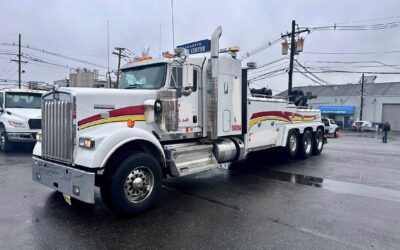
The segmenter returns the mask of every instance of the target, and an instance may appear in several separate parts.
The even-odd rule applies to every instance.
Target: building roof
[[[360,96],[361,90],[361,84],[357,83],[357,84],[330,85],[328,86],[306,86],[294,87],[293,90],[303,90],[304,94],[311,91],[313,96]],[[400,82],[386,82],[382,83],[364,83],[364,94],[367,96],[400,96]],[[287,96],[287,89],[286,91],[279,93],[278,96]]]

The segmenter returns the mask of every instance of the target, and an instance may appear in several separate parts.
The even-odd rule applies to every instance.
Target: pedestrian
[[[387,143],[387,139],[388,133],[390,130],[390,125],[388,121],[384,121],[386,122],[383,125],[383,129],[382,127],[383,133],[383,138],[382,136],[383,143]]]

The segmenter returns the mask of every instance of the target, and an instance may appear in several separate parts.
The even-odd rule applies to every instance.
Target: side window
[[[196,92],[198,84],[199,75],[200,75],[198,70],[197,69],[193,69],[193,83],[192,92]]]
[[[173,67],[172,70],[171,78],[170,82],[170,86],[175,86],[177,88],[181,88],[182,86],[183,71],[181,67]]]
[[[4,93],[0,92],[0,108],[3,108],[4,104],[3,105],[4,101]]]

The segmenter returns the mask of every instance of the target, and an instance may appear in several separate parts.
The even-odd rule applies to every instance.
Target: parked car
[[[339,128],[338,126],[333,119],[326,118],[322,118],[322,122],[324,123],[325,129],[325,134],[332,135],[336,138],[338,137]]]
[[[371,121],[356,121],[352,124],[351,128],[352,130],[359,131],[374,131],[374,126],[373,126]]]

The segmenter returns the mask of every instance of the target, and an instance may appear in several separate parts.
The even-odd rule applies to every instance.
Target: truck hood
[[[40,119],[41,117],[41,109],[37,109],[19,108],[6,108],[5,112],[10,112],[12,117],[18,118],[23,120],[34,119]]]
[[[144,101],[150,99],[156,99],[157,94],[157,90],[124,89],[107,89],[85,88],[60,88],[60,91],[70,92],[76,99],[76,117],[79,128],[85,128],[81,126],[88,126],[92,125],[91,123],[104,119],[113,118],[131,115],[144,115]]]

